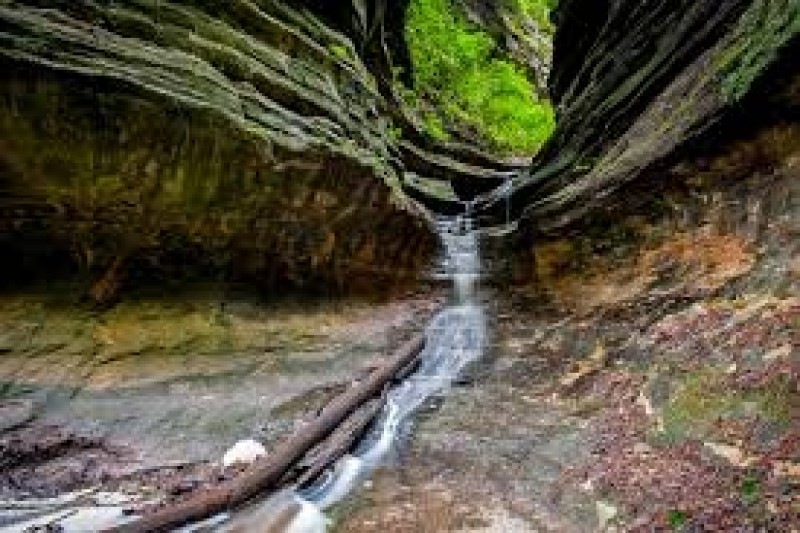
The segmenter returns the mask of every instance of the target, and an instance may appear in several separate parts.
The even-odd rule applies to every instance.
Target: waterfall
[[[434,225],[443,245],[442,258],[435,275],[452,283],[454,293],[452,302],[432,319],[426,331],[426,344],[420,356],[420,364],[418,370],[397,387],[389,392],[384,410],[372,431],[354,453],[341,459],[329,474],[314,486],[296,493],[295,500],[299,510],[287,530],[293,533],[320,533],[326,530],[324,511],[339,502],[368,477],[374,469],[382,463],[393,448],[400,430],[427,400],[445,392],[465,367],[483,354],[486,342],[486,322],[483,309],[478,300],[476,292],[481,270],[479,234],[468,215],[437,219]]]
[[[420,362],[415,372],[387,394],[386,405],[370,432],[355,451],[339,460],[327,474],[313,486],[297,490],[287,489],[279,492],[254,508],[236,517],[222,513],[207,520],[178,529],[178,533],[193,533],[212,530],[222,533],[249,531],[256,527],[260,530],[290,533],[324,533],[328,527],[325,511],[342,500],[369,477],[375,468],[386,463],[402,429],[409,424],[413,415],[427,400],[445,393],[464,368],[483,354],[486,342],[486,319],[477,295],[477,287],[482,270],[479,232],[469,214],[469,204],[464,216],[436,219],[433,225],[441,240],[443,253],[434,276],[452,283],[453,296],[449,304],[433,317],[426,330],[426,343],[419,356]],[[113,525],[134,519],[124,515],[122,504],[102,507],[78,507],[56,512],[64,516],[49,514],[2,531],[26,531],[26,526],[55,521],[66,531],[86,531],[103,529],[98,524]]]

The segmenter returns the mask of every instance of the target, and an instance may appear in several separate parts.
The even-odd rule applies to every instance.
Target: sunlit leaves
[[[463,127],[475,131],[498,150],[505,152],[528,153],[535,151],[548,139],[554,128],[554,115],[550,101],[537,99],[537,90],[521,68],[500,54],[496,44],[490,35],[472,26],[457,13],[449,0],[413,0],[409,8],[406,36],[412,59],[414,91],[417,98],[433,104],[441,116],[426,119],[426,124],[436,124],[436,131],[428,132],[438,138],[443,138],[442,123],[457,129]],[[525,0],[539,4],[540,0]]]

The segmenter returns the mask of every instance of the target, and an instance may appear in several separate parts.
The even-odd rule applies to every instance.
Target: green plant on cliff
[[[752,5],[743,16],[740,25],[738,38],[735,43],[723,56],[720,64],[724,75],[721,88],[723,96],[730,102],[739,100],[747,94],[751,85],[772,62],[780,49],[793,37],[800,33],[800,3],[796,0],[759,0]]]
[[[550,32],[554,31],[554,27],[550,19],[550,13],[556,6],[559,0],[513,0],[514,7],[520,12],[536,21],[541,29]]]
[[[413,65],[413,95],[419,101],[431,105],[426,111],[426,124],[439,124],[444,122],[448,129],[473,132],[497,149],[507,153],[530,153],[536,151],[551,135],[555,124],[553,108],[549,101],[538,98],[536,89],[523,70],[500,53],[496,43],[489,34],[475,28],[456,12],[450,0],[413,0],[408,11],[406,37]],[[428,132],[433,136],[443,138],[443,129]],[[526,0],[527,3],[540,5],[540,1]]]

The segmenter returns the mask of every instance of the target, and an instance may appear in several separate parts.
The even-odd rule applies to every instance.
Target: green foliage
[[[393,140],[394,141],[398,141],[402,139],[402,137],[403,133],[402,128],[396,127],[388,127],[387,131],[389,138]]]
[[[333,44],[329,46],[329,48],[335,57],[336,56],[339,59],[347,61],[351,59],[351,55],[347,48],[340,44]]]
[[[743,480],[741,489],[744,501],[748,503],[753,503],[759,499],[760,493],[760,484],[758,479],[752,476],[748,476]]]
[[[678,442],[693,438],[706,438],[714,432],[715,425],[720,421],[729,420],[745,416],[756,416],[783,426],[789,423],[790,389],[787,382],[779,379],[762,389],[738,390],[725,386],[724,371],[711,368],[688,376],[684,381],[680,390],[666,407],[664,413],[664,433],[661,437],[668,442]]]
[[[513,0],[515,7],[518,11],[535,20],[542,29],[550,31],[554,30],[550,17],[550,13],[556,6],[559,0]]]
[[[795,0],[761,0],[754,3],[742,17],[740,33],[735,45],[724,54],[720,65],[725,74],[721,88],[724,97],[730,102],[739,100],[747,94],[751,85],[773,61],[778,52],[789,40],[800,32],[800,3]]]
[[[687,524],[688,520],[688,516],[684,512],[676,510],[672,510],[668,512],[667,519],[670,525],[673,530],[678,530],[683,528]]]
[[[450,0],[412,0],[408,14],[406,37],[414,67],[413,76],[414,92],[417,99],[432,104],[440,115],[428,114],[426,124],[431,135],[442,139],[447,132],[444,126],[465,127],[487,140],[496,148],[505,152],[534,152],[551,136],[555,124],[554,113],[550,101],[538,100],[535,88],[522,69],[508,59],[498,56],[497,45],[490,35],[474,28],[455,12]],[[526,3],[541,5],[541,0],[526,0]]]
[[[440,117],[434,113],[429,113],[425,115],[424,122],[426,132],[435,139],[441,141],[446,141],[450,139],[450,135],[446,131],[444,124]]]

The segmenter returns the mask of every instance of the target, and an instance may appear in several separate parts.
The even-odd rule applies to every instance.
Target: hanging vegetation
[[[538,90],[521,67],[504,55],[491,35],[475,27],[456,11],[450,0],[413,0],[409,9],[406,30],[406,37],[413,65],[413,90],[410,95],[423,110],[427,132],[435,138],[446,139],[451,131],[467,131],[504,153],[534,153],[550,137],[555,125],[553,108],[549,100],[538,97]],[[548,20],[550,0],[517,0],[516,10],[536,20]]]

